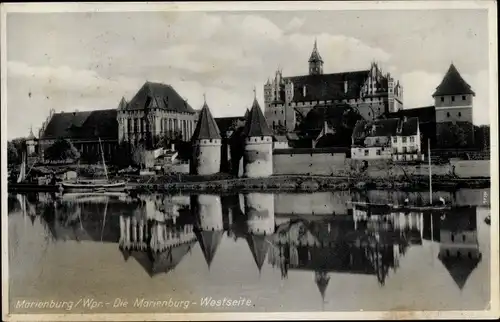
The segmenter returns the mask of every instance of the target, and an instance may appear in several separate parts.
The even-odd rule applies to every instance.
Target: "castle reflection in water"
[[[463,288],[469,276],[481,260],[477,232],[476,207],[454,207],[448,210],[438,209],[415,212],[408,210],[395,211],[387,205],[373,206],[351,204],[343,206],[334,215],[318,214],[318,210],[307,213],[287,213],[290,206],[283,196],[263,193],[248,193],[228,196],[208,195],[184,196],[150,195],[126,196],[67,196],[62,199],[46,194],[9,196],[10,214],[19,206],[25,216],[42,222],[49,238],[58,241],[68,240],[116,243],[125,261],[136,260],[151,277],[172,271],[198,242],[209,268],[216,255],[218,247],[224,234],[236,241],[241,238],[246,241],[255,262],[256,269],[261,270],[266,258],[269,264],[280,269],[282,278],[286,279],[290,270],[310,271],[323,298],[332,273],[343,273],[372,275],[382,287],[389,276],[397,274],[398,268],[410,247],[420,247],[425,239],[439,243],[439,251],[436,255],[441,261],[459,288]]]

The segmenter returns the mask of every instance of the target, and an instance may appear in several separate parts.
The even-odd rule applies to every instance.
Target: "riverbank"
[[[340,190],[394,189],[401,190],[423,190],[429,189],[429,180],[426,176],[412,178],[384,179],[335,177],[317,176],[287,176],[282,175],[263,178],[230,178],[221,180],[202,178],[198,181],[182,181],[181,177],[176,181],[168,181],[161,177],[151,178],[147,181],[129,182],[128,190],[136,192],[147,192],[151,191],[162,192],[214,192],[269,191],[287,191],[306,192]],[[447,177],[433,177],[432,189],[449,190],[455,190],[461,188],[490,188],[490,178],[470,178],[466,179]]]

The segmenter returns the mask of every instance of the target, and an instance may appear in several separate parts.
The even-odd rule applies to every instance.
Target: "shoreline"
[[[391,190],[420,191],[429,189],[429,176],[423,176],[408,178],[339,177],[323,176],[291,175],[277,175],[261,178],[237,178],[223,173],[211,176],[197,176],[193,175],[146,177],[116,177],[117,179],[124,180],[128,179],[125,190],[133,193],[156,192],[176,193],[181,192],[197,192],[216,193],[237,191],[272,192],[314,192],[342,190]],[[432,189],[437,190],[456,190],[462,188],[488,188],[492,185],[490,178],[459,178],[447,176],[432,176]],[[8,192],[58,192],[58,186],[46,185],[39,185],[35,183],[8,183]]]
[[[128,185],[127,189],[132,192],[212,192],[255,191],[276,192],[280,191],[287,192],[315,192],[341,190],[402,190],[406,191],[419,190],[429,190],[429,184],[428,177],[419,179],[412,182],[402,179],[391,179],[355,178],[337,177],[337,178],[314,176],[272,176],[264,178],[236,178],[223,180],[205,181],[181,182],[163,182],[133,183]],[[456,190],[462,188],[488,188],[492,185],[490,178],[433,178],[432,187],[436,190]]]

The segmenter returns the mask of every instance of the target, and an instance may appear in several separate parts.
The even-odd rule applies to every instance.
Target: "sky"
[[[116,108],[122,96],[129,101],[146,80],[169,84],[196,109],[202,108],[204,92],[214,117],[243,115],[245,109],[252,105],[255,86],[259,102],[263,105],[263,84],[280,67],[285,77],[308,73],[308,61],[315,39],[324,62],[324,73],[369,69],[370,63],[374,61],[402,82],[404,89],[404,107],[409,108],[433,105],[432,94],[452,62],[476,93],[474,104],[474,123],[489,124],[488,33],[488,14],[486,9],[461,10],[389,10],[311,11],[151,12],[7,13],[7,99],[8,139],[27,135],[32,125],[35,135],[52,108],[57,112]]]

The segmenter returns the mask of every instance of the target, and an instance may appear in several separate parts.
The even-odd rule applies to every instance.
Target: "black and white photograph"
[[[499,318],[497,28],[495,1],[340,1],[336,2],[72,3],[5,3],[1,4],[2,218],[2,317],[4,321],[127,320],[370,319]]]

